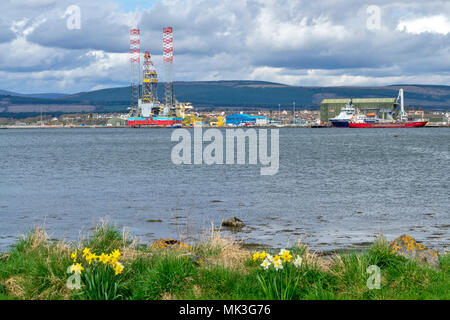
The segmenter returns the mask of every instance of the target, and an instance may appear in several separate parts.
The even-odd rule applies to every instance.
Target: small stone
[[[439,269],[440,265],[438,251],[434,249],[429,249],[424,245],[416,242],[416,240],[408,235],[402,235],[397,238],[390,243],[390,247],[392,248],[392,253],[402,256],[409,259],[413,259],[417,260],[421,264],[426,264],[437,270]]]
[[[226,227],[235,228],[241,228],[245,226],[245,224],[239,219],[235,217],[232,218],[227,220],[225,220],[222,222],[222,226]]]

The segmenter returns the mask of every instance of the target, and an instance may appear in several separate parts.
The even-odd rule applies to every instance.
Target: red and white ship
[[[400,100],[400,106],[399,119],[400,120],[396,121],[392,118],[392,114],[387,114],[388,118],[387,120],[383,115],[383,119],[378,119],[376,113],[370,113],[363,115],[353,116],[349,121],[348,127],[353,128],[384,128],[423,127],[427,125],[427,121],[408,121],[407,118],[408,118],[404,108],[404,94],[403,89],[400,89],[397,101]]]

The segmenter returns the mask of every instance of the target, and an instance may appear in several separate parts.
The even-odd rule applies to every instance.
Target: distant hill
[[[36,93],[34,94],[27,94],[24,96],[28,97],[37,98],[52,99],[56,99],[64,97],[68,95],[69,94],[55,93]]]
[[[231,107],[244,109],[249,108],[278,108],[278,103],[283,107],[290,107],[294,101],[299,108],[317,109],[324,98],[358,98],[371,97],[375,98],[396,97],[400,88],[405,89],[405,105],[427,109],[440,110],[450,110],[450,86],[434,85],[395,85],[376,87],[313,87],[291,86],[277,83],[258,81],[237,81],[212,81],[174,82],[174,93],[179,101],[188,101],[198,108],[224,108]],[[0,95],[0,111],[2,107],[2,101],[9,100],[11,104],[58,104],[63,109],[69,105],[89,106],[99,112],[106,111],[125,111],[129,104],[130,87],[118,87],[98,90],[51,98],[47,96],[37,97],[24,96],[20,97],[10,95],[8,99]],[[158,87],[158,95],[162,101],[164,84],[160,83]]]
[[[0,96],[5,95],[15,96],[20,97],[39,98],[48,99],[54,99],[61,98],[68,95],[69,94],[55,93],[42,93],[24,94],[18,93],[4,90],[0,90]]]
[[[319,108],[322,99],[329,98],[397,97],[399,88],[405,88],[405,106],[421,106],[425,108],[450,109],[450,86],[410,85],[397,85],[378,87],[310,87],[290,86],[276,83],[257,81],[199,81],[197,82],[174,82],[174,93],[179,101],[188,101],[197,106],[206,107],[277,107],[279,103],[283,106],[291,105],[294,100],[298,106]],[[97,104],[101,103],[120,104],[129,104],[130,87],[120,87],[79,93],[62,98],[61,100]],[[158,96],[163,97],[163,83],[158,86]]]

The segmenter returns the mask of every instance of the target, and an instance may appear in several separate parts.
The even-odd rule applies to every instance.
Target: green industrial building
[[[374,113],[381,119],[385,117],[386,113],[394,113],[394,116],[396,116],[398,112],[398,107],[397,98],[363,98],[359,99],[357,98],[352,100],[354,106],[360,113],[365,114],[370,113]],[[320,111],[320,120],[325,123],[330,121],[328,120],[338,115],[340,111],[345,105],[349,103],[350,98],[346,99],[324,99],[321,104]]]
[[[111,118],[107,120],[107,126],[126,126],[127,124],[127,120],[122,118]]]

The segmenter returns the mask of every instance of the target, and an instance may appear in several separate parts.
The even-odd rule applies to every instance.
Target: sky
[[[260,80],[299,86],[372,86],[396,84],[431,84],[450,85],[450,0],[316,0],[62,0],[1,0],[0,8],[0,89],[24,93],[56,92],[71,93],[129,85],[131,79],[129,57],[129,29],[137,25],[141,31],[141,51],[149,50],[162,81],[162,27],[172,26],[174,31],[174,81],[246,80]]]

